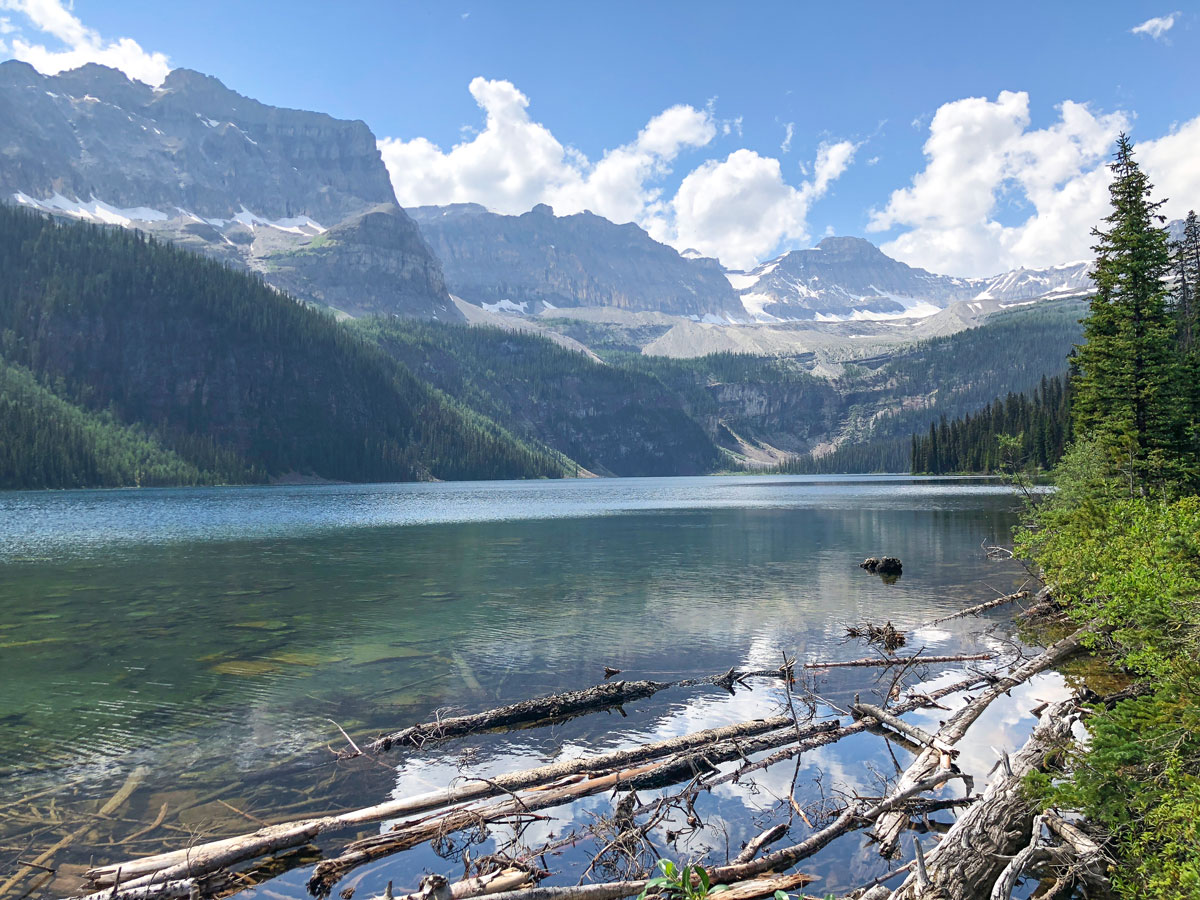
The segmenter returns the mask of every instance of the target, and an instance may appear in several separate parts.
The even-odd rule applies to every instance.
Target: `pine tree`
[[[1134,159],[1132,142],[1122,133],[1111,168],[1115,178],[1110,186],[1111,213],[1105,218],[1106,228],[1092,230],[1098,242],[1093,248],[1097,256],[1093,274],[1096,289],[1084,327],[1085,343],[1080,346],[1077,362],[1080,374],[1075,385],[1074,418],[1077,435],[1097,438],[1138,491],[1165,475],[1164,467],[1173,467],[1184,449],[1185,407],[1181,390],[1180,358],[1175,345],[1176,330],[1168,304],[1171,257],[1159,210],[1163,201],[1150,200],[1152,186]]]

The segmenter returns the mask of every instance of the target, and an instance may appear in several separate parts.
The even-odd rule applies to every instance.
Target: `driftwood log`
[[[1073,698],[1048,706],[1042,712],[1039,723],[1023,747],[1009,758],[1009,768],[995,778],[984,793],[983,797],[956,821],[934,850],[924,858],[923,875],[912,874],[894,891],[877,887],[865,894],[863,900],[971,900],[988,895],[1006,868],[1006,863],[1029,843],[1034,813],[1023,792],[1023,778],[1029,772],[1042,769],[1072,741],[1071,728],[1077,712],[1077,701]]]
[[[854,667],[890,667],[899,665],[943,663],[990,660],[995,658],[995,654],[984,653],[982,654],[969,654],[934,656],[913,655],[897,657],[870,657],[847,661],[824,661],[804,663],[804,669],[820,669]]]
[[[1025,600],[1030,597],[1030,592],[1023,589],[965,609],[932,620],[920,627],[931,627],[954,619],[978,615],[982,613],[1009,603]]]
[[[1081,629],[1071,635],[1053,644],[1036,657],[1027,661],[1008,675],[996,679],[991,685],[952,716],[938,732],[935,738],[947,745],[954,745],[995,699],[1042,671],[1060,662],[1079,650],[1087,630]],[[896,786],[896,791],[904,791],[912,784],[928,779],[931,773],[943,765],[945,753],[936,746],[930,746],[921,752],[902,774]],[[908,817],[902,813],[883,816],[877,823],[873,833],[879,844],[879,852],[886,857],[893,857],[897,850],[900,836],[907,825]]]

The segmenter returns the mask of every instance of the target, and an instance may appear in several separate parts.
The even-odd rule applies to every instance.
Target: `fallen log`
[[[488,893],[489,898],[519,895],[527,900],[606,900],[635,896],[645,887],[645,880],[554,887],[537,887],[500,893]],[[725,890],[720,892],[721,900],[754,900],[761,897],[773,897],[776,891],[790,892],[817,880],[814,876],[803,873],[794,873],[787,875],[766,875],[727,885]],[[442,900],[439,894],[419,892],[400,897],[395,900]],[[451,887],[455,889],[452,900],[467,900],[472,897],[486,896],[482,893],[458,895],[457,886],[465,882],[459,882]]]
[[[847,661],[827,661],[804,663],[804,669],[820,669],[854,667],[887,667],[910,664],[924,664],[958,662],[990,660],[995,658],[995,654],[989,653],[969,654],[934,656],[921,656],[915,655],[889,658],[881,657],[870,657]]]
[[[572,691],[526,700],[474,714],[445,718],[410,726],[384,736],[367,745],[366,753],[382,753],[398,745],[419,747],[452,737],[563,719],[646,698],[671,687],[714,685],[729,688],[749,677],[782,677],[788,674],[784,669],[743,671],[732,668],[725,673],[673,682],[637,681],[617,681],[597,684],[582,690]]]
[[[769,767],[783,761],[793,758],[803,752],[833,743],[845,737],[877,728],[879,723],[875,719],[865,717],[848,725],[829,732],[801,740],[795,744],[784,748],[760,760],[745,763],[736,770],[706,781],[703,786],[707,789],[729,782],[736,782],[749,773]],[[925,694],[916,694],[892,707],[892,713],[898,715],[932,704],[937,700],[971,688],[979,684],[982,679],[978,675]]]
[[[974,900],[996,883],[1010,858],[1028,843],[1034,814],[1023,792],[1023,777],[1031,771],[1043,769],[1071,740],[1071,728],[1077,712],[1077,701],[1073,698],[1047,706],[1038,724],[1022,748],[1009,758],[1010,771],[999,776],[989,785],[982,798],[956,821],[934,850],[925,857],[925,878],[920,879],[911,875],[894,891],[874,887],[861,900],[932,900]]]
[[[763,847],[775,843],[787,833],[789,827],[787,822],[781,822],[763,832],[751,839],[733,861],[735,863],[744,863],[753,860],[758,853]]]
[[[870,821],[882,814],[905,803],[912,797],[949,778],[962,777],[953,773],[938,773],[937,780],[912,786],[909,793],[888,797],[867,808],[853,800],[837,818],[823,829],[798,844],[777,850],[752,861],[709,868],[707,872],[712,882],[733,886],[740,882],[763,878],[765,874],[786,869],[813,855],[838,837],[854,829],[859,822]],[[489,900],[615,900],[636,895],[645,887],[646,880],[640,880],[561,887],[539,887],[490,895]],[[745,900],[752,895],[740,895]]]
[[[952,758],[957,755],[957,751],[944,741],[920,728],[904,721],[897,716],[880,707],[870,704],[856,702],[852,707],[852,711],[856,712],[860,716],[869,716],[911,738],[921,745],[938,749],[944,754]]]
[[[90,869],[85,876],[95,887],[113,885],[118,869],[127,883],[134,887],[151,879],[159,881],[195,876],[273,852],[306,843],[321,833],[454,805],[554,781],[575,774],[598,773],[740,737],[748,737],[793,726],[790,717],[778,716],[715,728],[631,748],[500,775],[492,779],[469,779],[455,786],[344,813],[277,824],[248,833],[151,856]]]
[[[526,869],[514,867],[504,869],[465,878],[450,885],[441,875],[431,875],[424,878],[418,891],[397,897],[396,900],[455,900],[460,900],[513,890],[526,886],[535,880],[534,875]]]
[[[995,699],[1040,672],[1062,661],[1080,649],[1087,629],[1081,629],[1053,644],[1036,657],[1025,662],[1010,674],[995,679],[987,689],[954,714],[938,732],[936,738],[948,745],[954,745]],[[928,747],[911,762],[897,783],[896,790],[904,790],[910,784],[927,779],[932,771],[942,766],[945,753],[936,747]],[[900,837],[909,819],[905,814],[893,814],[883,817],[876,825],[873,833],[879,844],[879,853],[886,857],[895,856]]]
[[[340,856],[318,863],[309,882],[309,891],[320,896],[329,893],[334,883],[358,865],[405,850],[436,837],[468,827],[561,805],[610,788],[630,790],[650,789],[689,779],[698,772],[711,770],[716,763],[732,760],[784,743],[839,730],[835,721],[798,729],[793,726],[741,741],[732,738],[707,745],[700,753],[685,752],[648,765],[607,773],[588,780],[564,780],[553,784],[543,784],[512,795],[512,799],[484,807],[458,806],[443,814],[413,821],[397,823],[389,832],[351,843]]]
[[[321,861],[316,866],[307,883],[310,893],[318,897],[327,896],[336,882],[357,866],[402,851],[439,836],[498,819],[506,819],[565,804],[584,797],[607,791],[620,789],[634,778],[658,768],[663,763],[651,763],[601,776],[589,777],[583,776],[514,794],[511,799],[481,807],[461,806],[433,816],[398,823],[389,832],[353,842],[337,857]]]
[[[954,619],[978,615],[986,611],[1017,601],[1028,599],[1031,593],[1027,590],[1023,589],[1013,593],[996,598],[990,601],[984,602],[945,616],[937,618],[919,627],[931,627]]]

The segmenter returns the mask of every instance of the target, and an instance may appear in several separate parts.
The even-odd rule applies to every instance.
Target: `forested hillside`
[[[866,402],[869,408],[896,410],[873,421],[868,438],[907,437],[945,416],[949,419],[976,412],[1000,396],[1033,392],[1045,377],[1062,373],[1066,356],[1083,335],[1079,321],[1087,308],[1082,300],[1048,301],[999,313],[979,327],[919,343],[889,359],[872,372],[865,365],[847,380],[846,389],[848,403]]]
[[[1046,472],[1059,461],[1072,438],[1070,381],[1065,377],[1057,376],[1051,379],[1044,378],[1032,395],[1012,393],[987,405],[982,411],[949,421],[944,417],[936,424],[931,424],[927,433],[912,435],[911,468],[914,473],[944,474],[949,473],[995,473],[1009,466],[1030,466]],[[1009,450],[1004,447],[1001,437],[1011,437],[1014,442]]]
[[[0,361],[0,475],[0,489],[63,487],[95,487],[189,485],[251,479],[258,473],[246,470],[235,457],[229,461],[233,465],[220,472],[216,467],[204,470],[162,446],[156,439],[139,428],[120,425],[109,414],[89,412],[67,402],[39,383],[27,369]]]
[[[212,478],[231,480],[296,473],[340,480],[387,480],[530,477],[574,471],[558,454],[528,445],[429,387],[373,345],[254,278],[134,232],[80,224],[59,224],[35,214],[0,206],[0,357],[24,368],[65,401],[92,412],[105,411],[115,423],[142,426],[154,440]],[[65,433],[38,419],[21,430],[27,441]],[[52,417],[62,409],[49,402],[29,406],[29,416]],[[82,482],[69,478],[48,482],[58,487]],[[88,452],[105,454],[97,444]],[[88,478],[81,483],[111,483]]]
[[[721,464],[721,454],[697,422],[690,417],[677,396],[651,375],[603,364],[542,337],[490,328],[474,328],[425,322],[369,319],[354,323],[354,329],[376,341],[389,354],[457,400],[501,424],[524,439],[551,447],[593,473],[609,475],[689,475],[711,472]]]

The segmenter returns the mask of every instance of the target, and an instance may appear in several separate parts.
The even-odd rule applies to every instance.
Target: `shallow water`
[[[328,748],[346,746],[337,725],[358,739],[420,721],[450,707],[468,711],[598,682],[607,664],[630,678],[667,679],[778,664],[784,652],[805,659],[851,659],[871,652],[844,639],[845,623],[889,620],[905,630],[1016,587],[1025,577],[1018,565],[986,560],[983,544],[1006,541],[1016,503],[1006,488],[983,480],[879,477],[635,479],[445,484],[0,493],[0,868],[1,873],[53,843],[113,794],[136,765],[149,771],[115,822],[103,822],[55,857],[59,881],[34,885],[40,893],[68,890],[89,858],[101,863],[256,827],[254,819],[299,815],[368,804],[442,785],[461,772],[490,775],[578,753],[779,712],[785,700],[778,684],[764,680],[732,697],[716,688],[670,690],[626,707],[623,716],[600,713],[548,728],[471,738],[413,754],[338,763]],[[663,850],[678,857],[735,855],[792,788],[802,807],[840,789],[879,794],[875,773],[894,769],[886,743],[870,736],[851,739],[762,773],[755,784],[722,787],[696,805],[708,827]],[[990,769],[993,744],[1018,743],[1032,720],[1023,712],[1054,688],[1054,678],[1033,684],[990,713],[964,751],[964,768]],[[958,620],[910,634],[909,649],[942,654],[1007,650],[1010,614],[1000,610],[989,622]],[[452,849],[423,846],[356,872],[358,891],[415,887],[423,870],[462,874]],[[842,891],[887,870],[855,834],[804,865],[824,878],[813,890]],[[522,836],[528,847],[593,823],[614,801],[598,795],[536,822]],[[837,705],[878,688],[875,669],[833,669],[815,681],[821,695]],[[884,553],[904,559],[904,576],[890,585],[856,568],[862,557]],[[310,866],[303,864],[248,893],[298,898]],[[573,883],[597,847],[584,841],[553,859]],[[164,823],[125,847],[112,844],[144,829],[166,804]],[[334,852],[353,835],[338,834],[320,842]],[[471,854],[478,858],[504,836],[499,830]],[[932,679],[957,668],[931,666],[918,675]],[[4,804],[45,790],[26,805]]]

